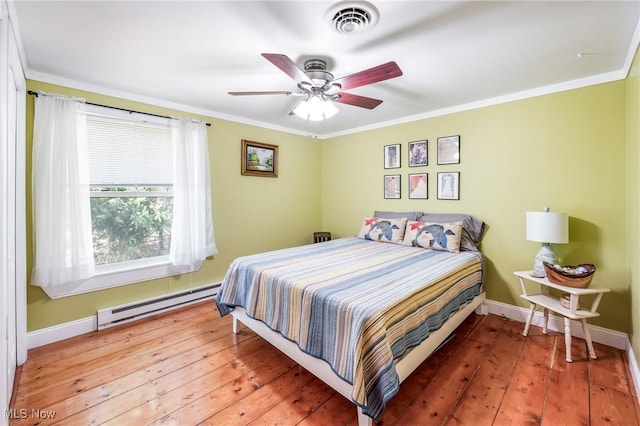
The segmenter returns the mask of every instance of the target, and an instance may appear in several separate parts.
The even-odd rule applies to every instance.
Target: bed
[[[440,345],[471,312],[479,310],[484,299],[482,255],[476,251],[449,251],[445,249],[426,249],[415,242],[421,238],[408,230],[417,222],[406,219],[382,219],[374,217],[365,219],[359,236],[241,257],[232,262],[215,301],[221,315],[233,315],[233,331],[238,333],[238,321],[250,328],[358,406],[358,424],[368,425],[382,413],[387,402],[398,392],[400,383]],[[439,232],[432,232],[420,237],[433,246]],[[393,223],[379,226],[381,221]]]

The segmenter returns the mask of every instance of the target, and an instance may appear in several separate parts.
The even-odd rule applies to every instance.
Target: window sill
[[[194,266],[177,266],[170,263],[167,256],[138,261],[126,262],[119,264],[105,265],[96,267],[96,273],[93,277],[86,280],[52,287],[42,287],[43,291],[52,299],[56,299],[71,296],[82,294],[155,279],[197,271],[201,267],[201,262]]]

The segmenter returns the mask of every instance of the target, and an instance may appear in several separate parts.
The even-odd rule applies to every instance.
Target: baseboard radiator
[[[136,302],[103,309],[97,311],[97,326],[98,330],[103,329],[133,321],[195,303],[207,300],[212,300],[217,293],[220,287],[220,283],[210,285],[164,295]]]

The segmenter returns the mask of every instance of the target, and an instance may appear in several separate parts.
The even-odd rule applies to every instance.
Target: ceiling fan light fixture
[[[302,100],[293,111],[295,115],[303,119],[311,121],[321,121],[333,117],[339,110],[330,100],[324,99],[320,96],[316,95],[312,95],[308,99]]]
[[[366,1],[339,1],[328,8],[324,15],[325,19],[329,22],[333,30],[340,34],[352,34],[365,31],[374,27],[379,20],[379,11],[374,5]]]

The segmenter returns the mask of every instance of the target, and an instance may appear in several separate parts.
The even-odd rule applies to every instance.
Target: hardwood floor
[[[103,331],[91,333],[30,350],[27,361],[21,369],[11,424],[114,425],[172,424],[191,425],[352,425],[356,423],[356,411],[353,405],[245,327],[238,336],[231,334],[231,317],[220,318],[212,302],[207,302]],[[521,334],[524,324],[492,316],[471,315],[461,326],[451,341],[428,359],[402,384],[399,394],[392,399],[376,425],[640,425],[640,409],[623,351],[595,344],[598,360],[588,360],[584,341],[573,338],[573,364],[564,361],[564,340],[561,334],[544,335],[534,326],[526,339]]]

